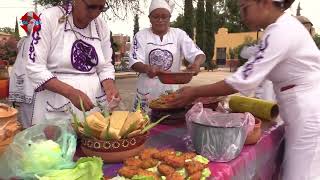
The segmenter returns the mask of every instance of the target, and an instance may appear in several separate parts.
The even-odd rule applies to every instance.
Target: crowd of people
[[[244,95],[252,95],[265,82],[273,84],[274,95],[271,97],[276,100],[280,107],[280,114],[286,125],[285,136],[285,152],[283,168],[283,180],[303,180],[320,179],[320,113],[318,109],[320,103],[317,99],[320,95],[320,52],[310,35],[308,30],[295,18],[284,12],[295,0],[239,0],[241,20],[253,31],[264,29],[264,33],[258,45],[247,55],[248,61],[233,74],[222,81],[212,84],[195,87],[185,87],[181,89],[176,85],[167,85],[160,82],[157,76],[164,71],[179,71],[184,58],[191,64],[186,69],[197,74],[206,58],[203,52],[183,30],[170,27],[170,20],[174,7],[174,2],[170,0],[152,0],[149,11],[150,28],[141,29],[134,37],[132,46],[130,50],[130,68],[139,73],[134,107],[141,101],[144,110],[148,111],[147,101],[159,96],[167,91],[178,91],[178,96],[169,103],[173,106],[182,107],[199,97],[222,96],[233,94],[239,92]],[[66,118],[70,115],[69,110],[81,115],[81,100],[86,111],[97,111],[99,103],[106,106],[112,102],[119,102],[121,98],[115,83],[114,67],[112,63],[112,52],[109,28],[99,15],[107,10],[106,0],[72,0],[61,6],[57,6],[46,9],[41,13],[41,28],[35,31],[31,22],[28,27],[27,36],[19,42],[19,53],[10,77],[10,100],[17,103],[20,107],[21,115],[20,119],[24,129],[50,119]]]

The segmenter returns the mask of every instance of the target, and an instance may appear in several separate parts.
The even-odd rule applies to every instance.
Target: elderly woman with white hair
[[[191,64],[187,68],[198,73],[201,65],[205,59],[205,55],[196,45],[188,35],[181,29],[170,27],[170,18],[175,4],[170,0],[152,0],[149,10],[149,16],[151,27],[141,30],[135,35],[133,45],[130,51],[130,62],[129,66],[136,72],[140,73],[137,85],[137,94],[134,107],[136,107],[138,101],[140,101],[145,111],[147,106],[146,102],[148,98],[155,98],[169,90],[173,91],[178,89],[179,85],[167,85],[160,82],[157,76],[161,71],[169,71],[176,72],[180,70],[183,57]]]

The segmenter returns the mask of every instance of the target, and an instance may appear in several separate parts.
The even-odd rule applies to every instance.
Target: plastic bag
[[[7,179],[11,177],[16,177],[26,179],[34,178],[38,175],[41,176],[54,170],[58,170],[68,168],[73,168],[75,164],[72,160],[76,149],[76,136],[68,120],[48,120],[42,124],[35,125],[19,133],[15,136],[13,141],[6,150],[4,154],[0,158],[0,179],[2,178]]]
[[[229,161],[233,159],[238,156],[241,151],[248,133],[254,128],[255,118],[249,113],[223,113],[214,111],[210,109],[203,108],[202,103],[197,103],[187,112],[186,117],[188,132],[188,136],[184,140],[189,150],[195,150],[202,155],[206,157],[212,161],[225,162]]]

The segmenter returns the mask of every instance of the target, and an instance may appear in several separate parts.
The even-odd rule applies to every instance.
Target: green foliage
[[[194,25],[194,16],[192,0],[185,0],[184,11],[184,17],[181,17],[182,20],[183,18],[183,27],[182,29],[188,34],[191,39],[193,39],[194,35],[194,29],[193,31]]]
[[[196,43],[200,49],[204,50],[205,44],[204,42],[205,38],[205,19],[204,0],[198,0],[196,14]]]
[[[179,14],[175,21],[171,22],[171,25],[170,26],[175,28],[179,28],[185,30],[184,17],[182,14]]]
[[[139,18],[138,14],[135,14],[134,21],[134,30],[133,31],[134,35],[138,32],[140,28],[139,27]]]
[[[3,32],[9,34],[14,34],[14,32],[15,32],[13,28],[7,27],[2,27],[4,28],[0,28],[0,32]]]
[[[223,13],[225,18],[224,27],[228,28],[229,32],[231,33],[240,32],[244,32],[248,31],[248,28],[241,22],[240,15],[240,11],[238,3],[238,1],[232,0],[225,0],[225,4],[224,11]]]
[[[111,47],[112,45],[112,48],[114,52],[118,52],[120,48],[120,46],[117,42],[113,41]]]
[[[38,3],[43,6],[54,6],[64,4],[62,3],[67,1],[65,0],[37,0]]]
[[[251,37],[247,36],[249,37],[245,37],[245,39],[243,43],[234,48],[230,48],[229,51],[230,59],[238,59],[240,63],[239,62],[239,66],[241,66],[249,59],[242,59],[244,58],[240,57],[240,53],[244,46],[250,46],[256,44],[257,44],[257,40],[255,40]]]
[[[16,21],[14,33],[15,37],[18,38],[20,37],[19,32],[19,27],[17,18],[16,16]]]
[[[313,38],[318,48],[320,49],[320,34],[316,34]]]

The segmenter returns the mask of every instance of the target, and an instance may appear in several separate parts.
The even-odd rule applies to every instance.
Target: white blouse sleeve
[[[290,45],[291,47],[292,39],[288,33],[284,33],[278,29],[265,34],[262,40],[259,45],[259,51],[252,57],[232,75],[224,80],[225,82],[230,85],[235,89],[239,91],[241,94],[249,96],[253,94],[257,88],[276,65],[287,58]]]
[[[186,33],[185,31],[179,29],[180,32],[179,41],[178,43],[180,43],[181,49],[182,54],[188,62],[193,63],[197,55],[201,54],[205,54],[203,52],[193,41]]]
[[[104,62],[103,63],[99,63],[97,67],[96,67],[99,78],[102,83],[103,80],[110,79],[115,80],[115,70],[113,65],[112,64],[112,55],[113,51],[111,46],[110,35],[110,31],[107,27],[106,23],[102,20],[100,20],[101,26],[103,28],[99,29],[102,34],[101,44],[104,57],[105,58],[100,60]]]
[[[143,44],[143,39],[142,34],[143,33],[139,32],[134,36],[133,40],[133,44],[130,49],[129,56],[129,67],[133,67],[131,66],[135,64],[135,63],[140,62],[145,64],[145,52]]]
[[[31,42],[28,54],[28,59],[26,67],[28,75],[31,81],[32,85],[36,91],[40,90],[43,84],[44,84],[51,79],[55,77],[47,68],[47,62],[48,56],[51,46],[52,38],[52,34],[54,30],[55,29],[51,23],[52,19],[50,19],[50,16],[54,16],[53,14],[49,14],[49,10],[48,13],[43,13],[40,17],[41,25],[41,29],[37,31],[33,31],[31,35]]]

